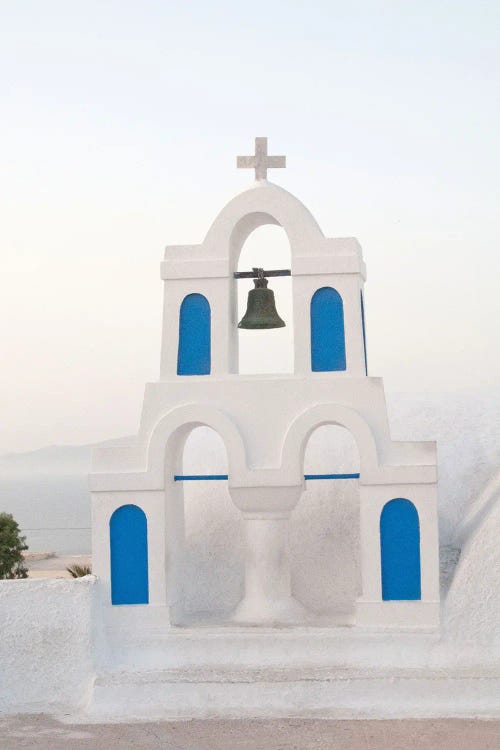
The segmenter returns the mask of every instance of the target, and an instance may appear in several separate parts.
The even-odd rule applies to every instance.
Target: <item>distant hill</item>
[[[0,511],[12,513],[26,535],[30,551],[54,551],[60,553],[90,553],[90,499],[88,484],[92,446],[52,446],[28,453],[3,455],[0,459]]]
[[[13,453],[0,456],[0,473],[35,473],[40,474],[49,473],[68,474],[81,472],[88,473],[90,465],[92,446],[87,444],[82,446],[51,446],[25,453]]]

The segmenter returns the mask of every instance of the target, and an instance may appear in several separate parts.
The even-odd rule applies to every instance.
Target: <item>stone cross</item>
[[[286,168],[286,156],[282,155],[276,156],[268,156],[267,137],[255,137],[255,155],[251,156],[237,156],[237,168],[251,168],[255,169],[255,180],[267,180],[267,168]]]

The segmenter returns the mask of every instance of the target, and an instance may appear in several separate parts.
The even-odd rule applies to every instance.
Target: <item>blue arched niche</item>
[[[416,508],[408,499],[398,498],[390,501],[384,506],[380,520],[382,595],[382,600],[421,600],[420,541],[419,517]]]
[[[211,316],[210,305],[206,297],[198,293],[193,293],[186,296],[181,305],[179,319],[179,337],[177,375],[204,375],[210,373],[211,365]]]
[[[334,289],[330,287],[324,287],[317,290],[312,297],[310,310],[311,330],[311,371],[341,371],[346,369],[346,360],[344,322],[343,303],[340,294]]]
[[[145,513],[137,505],[129,504],[119,507],[112,515],[110,521],[111,592],[112,604],[145,604],[149,603],[147,521]]]

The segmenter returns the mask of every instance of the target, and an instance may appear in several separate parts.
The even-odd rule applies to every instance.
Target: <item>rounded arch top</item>
[[[133,515],[137,518],[144,519],[147,521],[147,517],[143,509],[138,504],[134,503],[125,503],[115,508],[110,517],[109,524],[112,525],[118,518],[126,513]]]
[[[212,428],[220,437],[225,445],[230,473],[240,476],[246,474],[246,454],[243,439],[237,426],[226,414],[211,406],[205,405],[187,404],[176,408],[160,418],[150,435],[147,447],[147,471],[158,477],[162,477],[165,465],[166,453],[171,451],[175,453],[183,450],[185,439],[195,427],[204,426]]]
[[[315,429],[325,424],[334,424],[346,428],[352,435],[356,443],[359,453],[361,474],[371,474],[377,471],[378,465],[378,454],[377,445],[373,434],[368,424],[360,414],[352,409],[336,404],[318,404],[305,410],[293,421],[288,430],[282,448],[282,467],[291,473],[299,466],[301,472],[304,461],[305,449],[310,436]]]
[[[236,196],[221,211],[210,228],[203,243],[205,255],[220,258],[222,253],[227,253],[230,269],[235,269],[242,246],[250,234],[258,227],[271,224],[281,226],[284,230],[290,243],[292,262],[295,256],[313,254],[318,251],[318,245],[322,244],[324,236],[316,220],[307,208],[292,194],[280,187],[271,183],[260,183]]]

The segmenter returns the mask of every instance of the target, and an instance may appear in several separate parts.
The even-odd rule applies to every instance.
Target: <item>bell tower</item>
[[[131,441],[95,449],[92,474],[94,569],[99,577],[103,603],[119,626],[130,604],[141,604],[146,619],[161,612],[166,628],[182,623],[185,543],[183,485],[189,480],[226,482],[230,498],[238,510],[243,531],[244,585],[243,597],[226,619],[237,625],[300,625],[313,623],[315,616],[294,596],[288,545],[288,522],[309,481],[347,479],[359,483],[361,592],[355,604],[354,626],[378,628],[432,628],[438,625],[439,603],[436,444],[391,441],[382,379],[368,376],[363,294],[367,271],[356,238],[326,238],[311,213],[295,196],[267,180],[267,169],[286,167],[285,156],[269,156],[266,138],[256,138],[254,156],[238,156],[237,167],[255,169],[255,184],[234,198],[221,210],[200,245],[167,246],[161,266],[164,294],[161,367],[159,381],[147,384],[138,435]],[[238,373],[238,329],[264,330],[293,324],[294,340],[294,368],[292,374],[248,375]],[[310,436],[317,427],[329,424],[344,426],[353,436],[360,455],[360,472],[341,474],[304,475],[304,452]],[[255,268],[237,271],[240,250],[251,232],[266,224],[282,226],[292,249],[290,269]],[[223,440],[228,455],[228,474],[183,475],[180,460],[187,435],[200,424],[213,428]],[[281,320],[270,284],[274,276],[291,275],[294,321]],[[133,576],[124,573],[123,543],[142,550],[140,602],[131,591]],[[236,286],[242,277],[255,279],[244,317],[238,320]]]
[[[294,316],[292,323],[294,331],[294,373],[326,372],[348,375],[367,375],[363,298],[363,288],[366,272],[359,244],[355,238],[326,239],[313,217],[298,200],[281,188],[267,181],[267,169],[287,166],[285,156],[268,156],[267,138],[256,138],[255,156],[238,156],[237,167],[255,169],[255,185],[229,202],[213,223],[202,245],[167,246],[162,268],[165,291],[161,379],[180,374],[201,374],[238,373],[238,328],[270,328],[279,326],[279,313],[272,304],[272,297],[264,282],[278,276],[291,275]],[[290,269],[255,269],[237,272],[238,257],[244,242],[254,229],[267,224],[283,226],[290,242],[292,262]],[[236,282],[242,278],[255,278],[257,294],[251,294],[252,307],[248,312],[259,315],[238,322],[236,306]],[[211,366],[195,367],[190,372],[178,371],[178,350],[190,349],[193,360],[198,347],[206,350],[209,335],[211,342]],[[193,309],[204,310],[203,321],[195,316],[191,326],[184,324]]]

